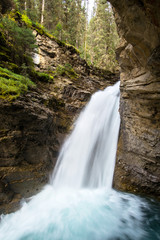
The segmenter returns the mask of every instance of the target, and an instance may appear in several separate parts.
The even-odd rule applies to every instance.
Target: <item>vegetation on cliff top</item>
[[[48,37],[52,40],[53,40],[59,44],[59,46],[64,46],[73,52],[78,53],[76,54],[80,54],[79,50],[74,46],[70,44],[60,40],[55,36],[48,31],[44,26],[37,22],[31,21],[31,20],[25,13],[21,14],[19,11],[15,11],[15,13],[19,19],[21,21],[29,28],[35,30],[38,34],[47,36]]]
[[[70,64],[58,65],[55,71],[49,74],[35,71],[33,63],[32,55],[36,48],[35,42],[35,38],[33,34],[31,29],[37,30],[38,34],[44,35],[48,37],[57,41],[61,46],[64,45],[71,50],[77,52],[77,51],[74,47],[65,44],[55,38],[46,31],[44,27],[34,23],[29,19],[27,15],[21,14],[17,11],[14,11],[9,14],[2,17],[0,21],[0,38],[1,42],[0,51],[0,81],[1,79],[0,88],[0,98],[3,99],[11,100],[15,99],[28,90],[28,87],[36,85],[28,78],[43,82],[53,82],[53,78],[57,76],[66,75],[67,77],[76,79],[77,75]]]
[[[12,13],[8,14],[10,15],[6,15],[0,18],[0,38],[1,42],[0,51],[0,60],[7,62],[12,62],[20,66],[23,64],[31,65],[32,61],[32,53],[36,47],[36,43],[34,35],[32,34],[32,30],[24,25],[23,22],[19,23],[16,18],[16,16]],[[7,53],[6,59],[3,59],[3,54],[4,54]],[[8,55],[8,60],[7,58]]]
[[[13,100],[23,94],[31,87],[36,85],[30,79],[28,72],[29,69],[33,66],[32,53],[36,47],[35,42],[35,38],[32,33],[32,30],[28,28],[22,23],[17,22],[15,15],[11,12],[10,14],[1,16],[0,21],[0,43],[1,41],[0,50],[0,98],[7,100]]]
[[[112,71],[117,69],[117,62],[115,56],[115,49],[119,38],[117,33],[114,19],[111,6],[107,1],[99,0],[94,0],[94,7],[92,15],[90,19],[88,19],[89,12],[88,7],[88,0],[74,0],[70,1],[54,0],[43,0],[45,1],[37,0],[2,0],[2,3],[0,3],[3,13],[6,12],[6,8],[19,10],[18,11],[21,15],[21,20],[27,24],[31,28],[36,30],[39,34],[43,35],[44,34],[50,38],[56,41],[59,45],[68,47],[72,52],[81,52],[81,57],[85,59],[88,63],[101,68]]]
[[[32,56],[33,53],[36,49],[36,44],[35,37],[32,30],[33,24],[31,20],[25,14],[21,14],[16,11],[14,11],[1,17],[0,22],[0,43],[1,41],[0,50],[0,98],[7,100],[13,100],[23,94],[31,87],[36,85],[30,80],[33,79],[38,81],[49,82],[53,82],[53,78],[50,74],[38,72],[34,70],[34,66]]]
[[[31,80],[35,81],[52,82],[54,77],[61,76],[66,76],[71,79],[76,79],[79,77],[70,64],[61,65],[59,64],[54,72],[48,73],[44,73],[36,72],[34,68],[33,58],[33,54],[36,50],[36,42],[33,30],[37,31],[37,34],[44,35],[57,42],[59,46],[66,48],[72,53],[80,53],[76,46],[80,49],[82,58],[83,56],[89,63],[93,63],[95,66],[113,69],[116,65],[114,61],[114,57],[108,57],[113,55],[113,48],[115,48],[115,39],[110,39],[116,37],[115,35],[109,38],[107,36],[111,35],[111,31],[115,32],[112,14],[111,10],[107,4],[101,3],[101,1],[95,1],[95,10],[89,23],[87,19],[87,1],[83,1],[86,2],[82,8],[82,1],[63,1],[57,0],[52,4],[50,0],[45,6],[48,10],[48,19],[54,11],[49,9],[55,5],[62,15],[64,14],[65,18],[60,17],[59,20],[53,19],[55,23],[55,28],[49,26],[46,12],[42,13],[39,7],[41,4],[39,0],[34,1],[34,3],[30,1],[7,0],[5,6],[5,1],[0,2],[0,9],[3,14],[0,14],[0,56],[1,78],[1,86],[0,90],[1,98],[10,99],[14,99],[25,92],[31,84]],[[104,31],[98,32],[95,27],[102,30],[104,23],[108,23]],[[44,13],[44,22],[40,22],[39,17]],[[8,76],[4,75],[8,68]],[[7,14],[7,9],[12,10]],[[61,3],[61,9],[59,9],[59,3]],[[91,34],[94,34],[94,38],[91,38]],[[110,64],[111,61],[114,64]],[[33,11],[36,9],[37,12]]]

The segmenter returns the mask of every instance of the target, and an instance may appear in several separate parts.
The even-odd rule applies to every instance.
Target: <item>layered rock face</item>
[[[121,68],[121,72],[120,76],[121,80],[121,101],[120,105],[121,125],[120,136],[118,148],[118,153],[114,178],[114,187],[121,190],[149,194],[157,197],[160,196],[160,17],[159,13],[160,9],[160,0],[133,0],[129,1],[125,0],[110,0],[110,1],[114,8],[117,25],[119,33],[122,38],[121,43],[117,51],[117,55]]]
[[[117,77],[113,74],[90,68],[85,61],[81,59],[74,48],[70,46],[61,45],[48,37],[43,35],[42,36],[36,33],[37,43],[39,47],[39,54],[36,68],[40,71],[45,72],[50,72],[54,71],[58,65],[64,66],[66,64],[70,64],[74,70],[74,74],[70,76],[64,74],[55,76],[52,82],[44,82],[36,81],[37,87],[29,91],[23,96],[12,102],[0,100],[0,214],[11,212],[17,208],[22,198],[27,198],[40,191],[42,187],[48,182],[51,173],[55,164],[60,147],[66,135],[70,130],[74,119],[89,99],[92,93],[99,89],[103,89],[107,86],[117,81]]]

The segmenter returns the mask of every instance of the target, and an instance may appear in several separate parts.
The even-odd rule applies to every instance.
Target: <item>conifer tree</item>
[[[96,0],[95,3],[95,12],[89,24],[88,37],[88,45],[89,59],[88,59],[93,65],[106,69],[112,70],[116,68],[117,67],[117,63],[115,57],[115,50],[118,40],[118,36],[116,31],[116,27],[111,7],[108,3],[101,0]]]

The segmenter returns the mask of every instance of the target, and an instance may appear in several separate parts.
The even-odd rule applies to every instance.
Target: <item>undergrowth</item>
[[[0,48],[0,60],[10,62],[12,62],[20,66],[21,64],[25,63],[30,66],[33,62],[32,58],[32,54],[35,50],[36,46],[36,41],[31,29],[26,26],[26,25],[19,22],[14,15],[12,11],[11,13],[0,18],[0,39],[1,43]],[[31,20],[30,23],[31,25]]]

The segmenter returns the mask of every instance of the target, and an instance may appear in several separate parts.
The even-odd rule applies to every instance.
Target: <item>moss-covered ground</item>
[[[20,95],[25,93],[28,89],[28,88],[36,86],[35,85],[35,83],[34,83],[27,77],[17,74],[16,74],[9,70],[5,68],[1,68],[0,66],[0,98],[2,99],[11,100],[15,99],[20,96]]]

